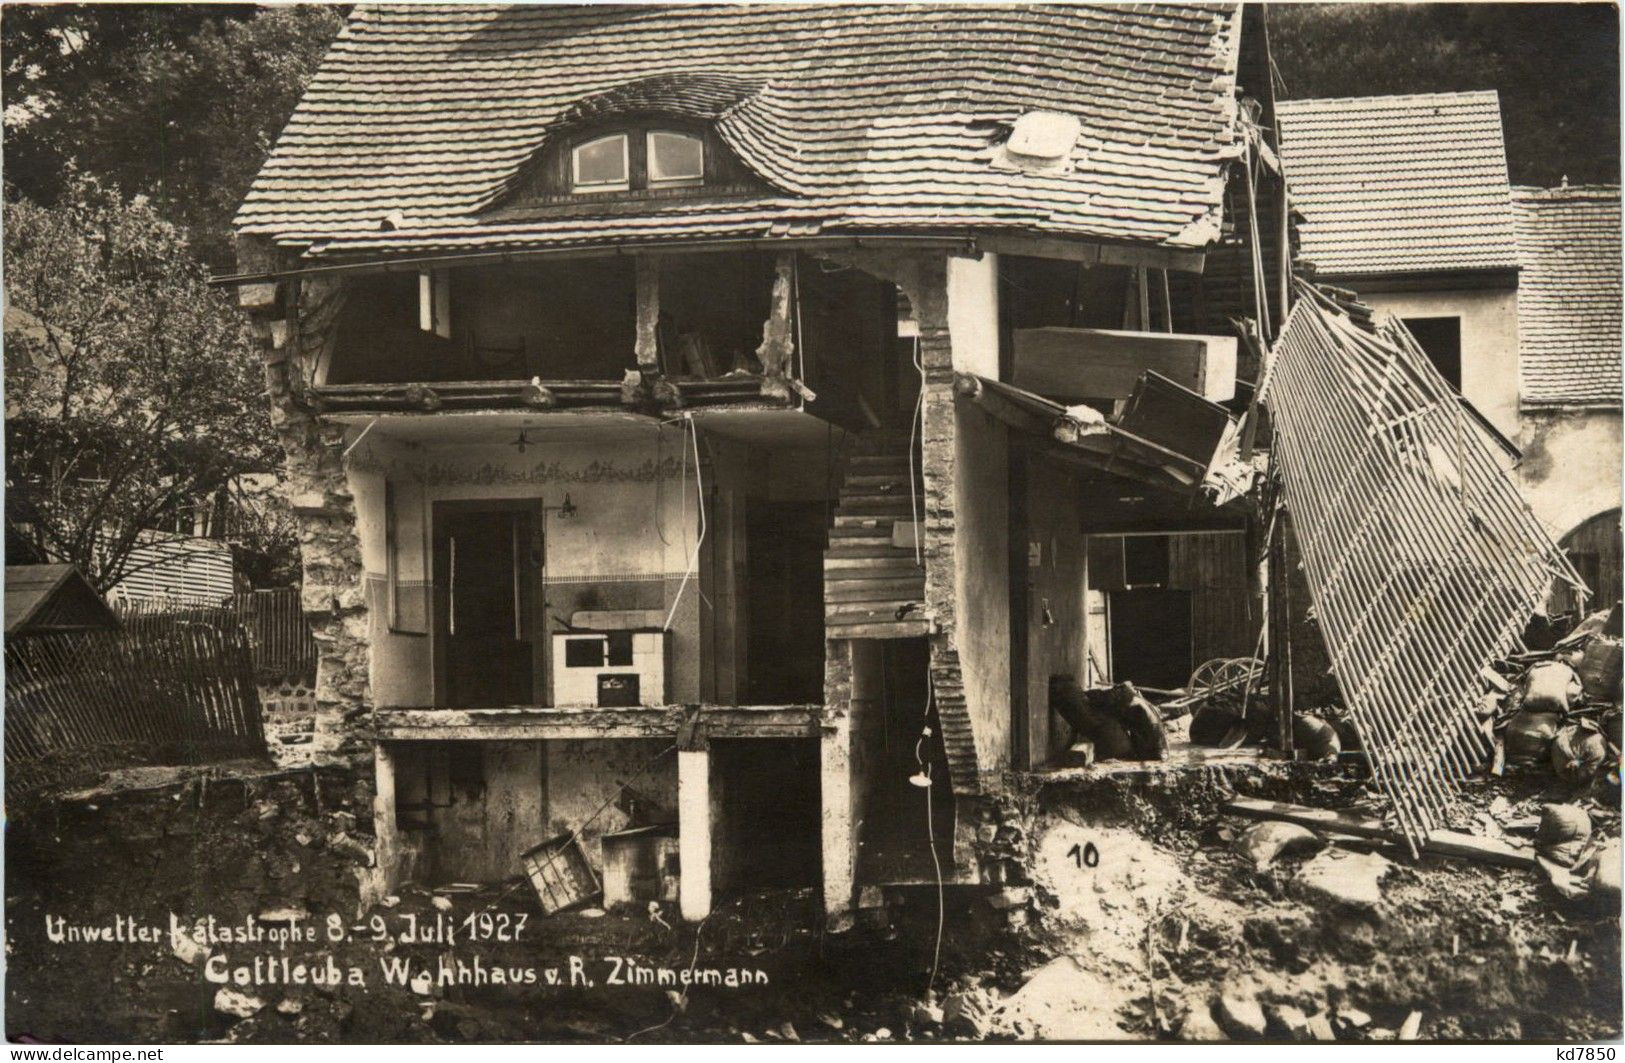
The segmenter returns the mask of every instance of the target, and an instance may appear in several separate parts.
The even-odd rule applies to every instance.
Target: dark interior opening
[[[710,768],[712,835],[712,890],[718,900],[771,890],[817,886],[821,877],[820,755],[816,739],[713,739],[710,744]]]
[[[1174,689],[1185,685],[1193,670],[1192,652],[1191,591],[1156,587],[1144,587],[1110,592],[1112,677],[1116,680],[1162,689]]]
[[[760,372],[756,351],[762,340],[764,320],[769,316],[774,270],[770,255],[716,255],[662,259],[659,282],[660,313],[658,335],[662,369],[670,377],[685,379],[712,379],[736,370]]]
[[[333,362],[326,377],[329,384],[543,379],[617,381],[635,364],[635,289],[632,260],[623,257],[450,270],[450,338],[420,329],[419,280],[414,273],[356,277],[339,316]]]
[[[930,705],[929,646],[925,637],[854,642],[853,784],[858,811],[858,880],[863,884],[929,882],[935,877],[930,838],[935,837],[938,860],[943,868],[951,867],[954,818],[953,790],[935,707]],[[929,787],[913,783],[929,769]]]
[[[454,708],[495,707],[538,703],[537,666],[540,632],[535,620],[535,584],[539,568],[539,544],[532,540],[535,523],[530,509],[500,504],[487,507],[437,505],[435,510],[434,565],[436,595],[437,704]]]
[[[1052,327],[1123,329],[1131,274],[1127,267],[1086,264],[1061,260],[1006,256],[1001,261],[1002,289],[1007,305],[1003,308],[1012,329]]]
[[[1404,322],[1435,366],[1455,390],[1460,391],[1462,382],[1461,345],[1461,324],[1459,316],[1444,317],[1404,318]]]
[[[747,702],[755,704],[814,704],[822,702],[824,667],[823,556],[827,541],[827,504],[822,501],[775,501],[750,499],[746,513],[747,546],[746,617],[749,646],[749,663],[745,686]]]

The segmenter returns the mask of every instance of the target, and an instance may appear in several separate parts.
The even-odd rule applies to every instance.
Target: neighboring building
[[[260,331],[304,557],[304,604],[322,648],[317,695],[329,719],[350,718],[376,749],[380,889],[401,881],[487,881],[517,874],[519,854],[552,835],[580,836],[595,863],[605,834],[634,824],[616,792],[630,785],[646,823],[676,822],[684,916],[701,918],[717,893],[816,885],[838,918],[863,884],[933,881],[932,842],[952,881],[1000,881],[999,856],[976,831],[1009,770],[1047,766],[1068,741],[1048,709],[1051,675],[1178,684],[1204,659],[1253,655],[1260,625],[1245,499],[1216,507],[1202,488],[1256,369],[1255,355],[1207,325],[1284,298],[1267,52],[1258,9],[1210,4],[1145,6],[357,7],[237,215],[242,275],[231,279]],[[1249,191],[1257,198],[1261,287],[1246,276]]]
[[[1494,91],[1403,96],[1279,101],[1284,160],[1295,210],[1300,261],[1319,280],[1353,289],[1366,304],[1402,318],[1444,374],[1503,437],[1522,451],[1515,472],[1534,513],[1571,554],[1601,602],[1620,596],[1620,217],[1618,188],[1511,189],[1508,178],[1498,100]]]
[[[1512,196],[1521,269],[1518,303],[1520,359],[1520,482],[1536,513],[1569,554],[1603,606],[1621,594],[1621,210],[1619,186],[1566,186],[1552,189],[1515,188]]]
[[[123,602],[148,603],[179,603],[219,605],[240,589],[230,545],[223,541],[195,536],[150,531],[141,533],[138,543],[130,550],[125,576],[108,591],[109,598]]]
[[[1517,307],[1518,263],[1499,103],[1495,91],[1279,101],[1283,161],[1298,222],[1298,264],[1318,280],[1355,290],[1365,304],[1403,319],[1444,375],[1503,436],[1514,439],[1519,432]]]
[[[5,571],[5,635],[8,640],[48,634],[75,634],[88,631],[116,629],[118,620],[106,603],[74,566],[65,564],[41,564],[37,565],[7,565]]]

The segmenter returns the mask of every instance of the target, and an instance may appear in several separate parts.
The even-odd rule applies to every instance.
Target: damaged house
[[[1248,494],[1261,457],[1238,435],[1264,348],[1292,301],[1262,12],[1214,4],[1130,7],[370,7],[356,8],[239,211],[239,300],[258,325],[304,554],[304,606],[320,643],[320,722],[376,758],[378,884],[491,882],[529,871],[564,905],[601,886],[607,900],[675,899],[692,920],[722,897],[773,887],[815,887],[838,918],[864,885],[998,879],[976,847],[983,806],[1014,772],[1059,764],[1074,738],[1049,708],[1052,683],[1180,688],[1201,663],[1266,655],[1263,529]]]

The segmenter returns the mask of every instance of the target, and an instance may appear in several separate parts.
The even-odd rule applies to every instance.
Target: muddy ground
[[[940,958],[932,981],[938,908],[935,888],[886,891],[847,934],[823,934],[814,890],[728,899],[698,928],[681,925],[671,910],[543,916],[527,885],[440,896],[411,888],[364,912],[358,904],[369,858],[371,791],[364,777],[336,769],[283,774],[244,769],[227,779],[156,780],[13,811],[7,842],[7,1036],[48,1042],[307,1041],[313,1042],[682,1041],[1223,1038],[1588,1040],[1620,1037],[1619,911],[1563,900],[1537,873],[1408,855],[1352,840],[1256,865],[1240,848],[1251,823],[1221,810],[1238,793],[1341,808],[1366,794],[1356,778],[1304,777],[1282,767],[1024,783],[1013,800],[1031,881],[945,891]],[[1540,775],[1478,783],[1466,807],[1495,808],[1513,825],[1554,793]],[[201,941],[189,924],[212,915],[219,926],[307,927],[318,940],[285,945]],[[165,930],[158,942],[51,941],[47,915],[77,926],[114,926],[117,917]],[[343,981],[354,967],[365,985],[266,984],[298,964],[326,973],[329,958]],[[1338,880],[1371,877],[1375,895],[1350,898],[1317,886],[1329,862]],[[1599,832],[1619,835],[1617,799],[1584,796]],[[402,940],[413,920],[425,928],[451,923],[455,942]],[[390,984],[384,970],[406,963],[405,984]],[[171,911],[189,928],[181,938],[167,934]],[[498,969],[521,984],[491,985]],[[272,965],[254,982],[253,958]]]

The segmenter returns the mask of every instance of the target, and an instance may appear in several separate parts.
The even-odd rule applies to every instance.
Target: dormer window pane
[[[699,184],[703,181],[704,167],[703,143],[700,138],[675,132],[650,131],[647,138],[649,183],[651,187],[664,187]]]
[[[624,133],[602,137],[579,145],[572,152],[573,186],[576,191],[624,191],[629,187],[628,138]]]

